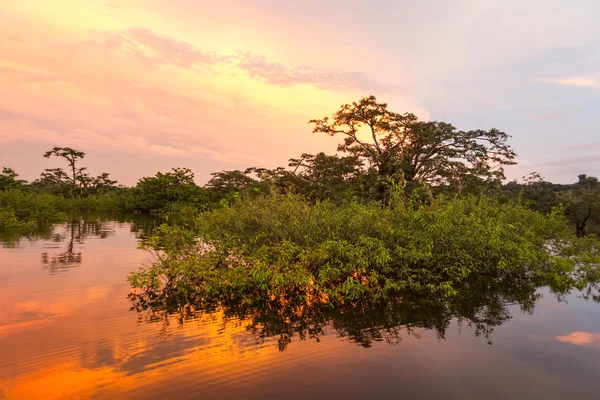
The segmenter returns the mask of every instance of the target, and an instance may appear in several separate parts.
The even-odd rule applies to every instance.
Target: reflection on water
[[[52,273],[56,273],[79,265],[82,261],[82,253],[80,250],[84,245],[86,240],[93,239],[105,239],[110,236],[114,236],[116,232],[114,222],[101,217],[94,218],[77,218],[62,226],[56,226],[49,236],[47,243],[43,244],[43,248],[48,250],[41,253],[41,258],[44,269],[48,269]],[[131,222],[131,227],[130,231],[140,237],[146,234],[150,233],[155,224],[153,219],[141,216],[137,216],[132,220],[128,218],[123,219],[119,222]]]
[[[385,305],[356,307],[334,311],[279,301],[251,304],[232,301],[224,309],[176,292],[128,297],[130,290],[126,275],[153,260],[150,255],[136,248],[142,234],[150,230],[154,222],[84,218],[57,227],[43,239],[25,239],[0,250],[0,399],[143,398],[392,398],[487,398],[496,399],[596,397],[600,384],[600,306],[573,293],[559,302],[553,294],[528,280],[513,281],[511,285],[475,282],[455,300],[442,302],[437,299],[405,299]]]
[[[91,236],[96,236],[102,238],[106,238],[110,232],[108,229],[103,229],[102,225],[106,225],[99,221],[93,221],[78,220],[68,223],[64,230],[59,228],[51,235],[51,243],[43,247],[46,249],[62,249],[65,251],[49,253],[47,252],[42,252],[41,257],[44,268],[49,269],[52,274],[62,269],[68,269],[81,263],[82,259],[82,253],[75,250],[75,245],[83,245],[85,239]]]
[[[475,336],[485,339],[488,344],[492,345],[492,334],[495,328],[510,320],[512,312],[532,313],[540,296],[538,283],[530,279],[521,278],[502,283],[496,282],[472,282],[454,298],[447,300],[439,298],[403,298],[389,301],[385,303],[352,305],[345,308],[332,309],[328,304],[318,305],[284,299],[248,302],[248,298],[234,299],[224,305],[217,305],[191,294],[183,295],[178,289],[167,284],[166,289],[158,291],[150,290],[140,293],[131,293],[129,297],[141,319],[149,323],[162,322],[166,330],[172,322],[172,316],[176,316],[179,324],[183,325],[187,321],[218,310],[223,312],[223,316],[237,321],[258,344],[275,337],[279,351],[286,350],[295,337],[299,340],[311,339],[317,341],[332,331],[339,337],[366,348],[372,347],[375,342],[385,342],[389,344],[399,344],[406,335],[421,338],[421,328],[434,332],[438,340],[444,340],[448,329],[455,323],[460,329],[469,328]]]

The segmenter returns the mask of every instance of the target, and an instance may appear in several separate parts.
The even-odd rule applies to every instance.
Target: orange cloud
[[[592,345],[596,344],[600,342],[600,333],[592,333],[588,332],[577,331],[564,336],[557,336],[555,340],[565,343],[582,346],[587,345]]]
[[[551,79],[543,80],[543,82],[547,82],[567,86],[571,86],[591,88],[600,88],[600,80],[595,78],[587,77],[571,77],[569,78],[555,79]]]
[[[272,51],[274,47],[254,41],[254,47],[219,45],[222,35],[217,32],[211,34],[212,41],[196,33],[174,28],[149,14],[158,3],[147,9],[134,2],[117,9],[107,8],[99,2],[76,3],[62,1],[46,14],[46,5],[36,9],[31,0],[12,3],[0,17],[0,87],[5,95],[0,97],[0,141],[3,146],[70,146],[103,155],[107,171],[122,183],[132,184],[143,174],[152,173],[137,163],[127,163],[120,153],[142,158],[166,159],[165,164],[177,163],[198,170],[207,171],[255,166],[273,167],[287,164],[287,160],[304,152],[335,151],[338,140],[324,135],[313,135],[306,121],[332,113],[342,104],[374,92],[386,92],[385,100],[396,110],[415,112],[427,118],[428,111],[399,86],[386,83],[367,75],[357,63],[344,63],[353,67],[340,67],[334,55],[294,60]],[[10,165],[27,179],[34,179],[48,164],[37,154],[32,154],[20,165]],[[209,178],[206,174],[197,174],[198,179]]]

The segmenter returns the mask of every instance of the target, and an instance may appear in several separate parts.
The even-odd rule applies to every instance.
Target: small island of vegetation
[[[204,187],[196,185],[191,169],[179,168],[140,179],[134,188],[119,186],[106,172],[92,178],[81,164],[86,153],[67,147],[54,147],[43,156],[63,158],[68,168],[47,169],[36,182],[24,182],[8,167],[0,174],[0,235],[25,235],[87,211],[155,213],[166,222],[145,238],[141,247],[155,251],[157,263],[130,275],[134,299],[143,306],[193,299],[198,307],[242,307],[268,303],[346,309],[390,303],[413,295],[451,298],[468,292],[470,287],[522,285],[524,281],[550,285],[558,292],[595,282],[600,255],[596,235],[600,230],[600,186],[596,178],[581,174],[575,184],[552,184],[534,172],[522,182],[504,183],[504,167],[515,163],[516,154],[508,143],[509,136],[498,129],[462,131],[445,122],[421,121],[413,114],[397,114],[371,96],[343,106],[333,116],[310,121],[315,132],[341,137],[337,155],[305,154],[290,160],[289,166],[274,169],[256,168],[217,172]]]

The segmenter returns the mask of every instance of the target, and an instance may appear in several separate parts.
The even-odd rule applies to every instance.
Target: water
[[[225,316],[222,311],[210,314],[178,312],[171,314],[162,309],[130,310],[128,273],[152,262],[152,255],[136,248],[141,233],[152,225],[151,221],[122,222],[94,220],[57,226],[50,237],[20,240],[0,247],[0,399],[176,398],[233,399],[323,398],[516,399],[530,398],[561,399],[568,397],[596,398],[600,390],[600,305],[572,294],[560,301],[546,289],[538,290],[539,297],[511,295],[502,300],[487,293],[473,293],[473,298],[447,307],[399,309],[390,315],[368,314],[360,316],[311,316],[297,321],[294,313],[274,322],[267,319],[252,322],[250,317]]]

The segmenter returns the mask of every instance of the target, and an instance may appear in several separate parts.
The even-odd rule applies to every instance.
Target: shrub
[[[154,266],[141,270],[130,277],[133,287],[146,290],[193,291],[206,300],[217,299],[221,301],[242,295],[250,302],[263,298],[297,298],[334,304],[355,303],[366,298],[382,300],[408,292],[415,292],[450,296],[456,293],[457,288],[480,276],[502,281],[508,277],[542,275],[556,266],[576,266],[576,258],[565,256],[565,250],[573,240],[559,210],[547,216],[517,204],[500,204],[493,199],[469,197],[406,199],[394,198],[386,208],[379,203],[347,203],[337,206],[327,201],[312,204],[298,195],[273,195],[262,198],[241,200],[232,206],[200,213],[192,232],[181,229],[160,229],[157,236],[144,247],[159,251],[160,259]],[[554,252],[547,251],[551,239]],[[165,243],[180,243],[176,247]]]

